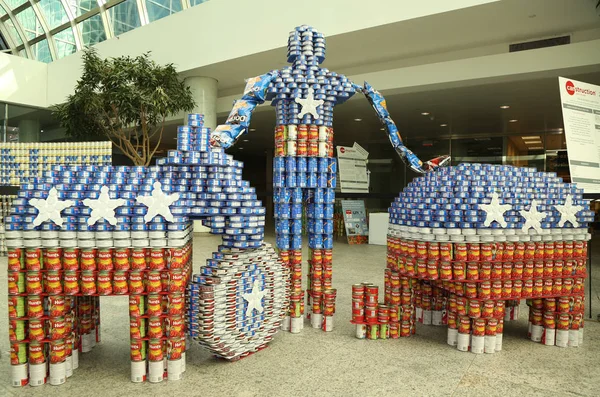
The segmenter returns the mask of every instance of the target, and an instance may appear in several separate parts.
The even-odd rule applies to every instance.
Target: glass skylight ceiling
[[[0,0],[0,51],[6,52],[44,62],[51,62],[80,50],[188,8],[209,0]]]

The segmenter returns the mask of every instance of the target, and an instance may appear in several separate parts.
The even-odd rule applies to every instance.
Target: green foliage
[[[65,103],[57,106],[54,115],[66,130],[68,136],[78,140],[92,140],[101,137],[110,139],[128,157],[137,165],[148,165],[160,144],[166,118],[183,112],[191,111],[195,105],[191,91],[180,79],[173,64],[159,65],[150,59],[149,52],[135,58],[127,56],[105,59],[100,58],[95,49],[87,48],[83,53],[83,73],[76,86],[74,93],[70,95]]]

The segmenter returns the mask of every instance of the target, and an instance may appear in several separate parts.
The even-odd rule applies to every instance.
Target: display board
[[[355,142],[352,147],[338,146],[337,150],[339,169],[339,179],[341,192],[346,193],[369,193],[369,182],[367,166],[368,152]]]
[[[364,244],[368,242],[368,236],[369,232],[368,228],[366,212],[364,202],[363,200],[342,200],[342,209],[344,220],[346,233],[349,244]]]
[[[559,77],[559,84],[569,164],[571,181],[579,187],[583,188],[585,193],[600,193],[600,86],[585,83],[570,79]]]

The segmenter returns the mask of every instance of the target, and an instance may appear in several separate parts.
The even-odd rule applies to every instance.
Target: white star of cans
[[[161,215],[169,222],[173,222],[174,218],[169,208],[172,203],[178,200],[180,196],[176,193],[170,195],[163,193],[161,183],[157,181],[153,185],[153,189],[150,196],[137,196],[136,201],[145,205],[148,207],[148,212],[144,218],[145,222],[150,222],[156,215]]]
[[[537,210],[538,202],[534,199],[531,204],[529,211],[519,210],[521,215],[526,221],[522,229],[525,232],[529,230],[530,228],[534,228],[538,233],[542,233],[541,222],[548,214],[544,212],[538,212]]]
[[[260,284],[258,280],[254,280],[253,287],[250,293],[242,294],[242,296],[248,303],[246,311],[246,316],[252,315],[252,311],[256,310],[261,314],[264,310],[262,304],[262,299],[267,293],[267,289],[260,290]]]
[[[500,204],[498,193],[494,192],[492,195],[492,199],[490,204],[479,204],[479,208],[486,212],[486,218],[484,222],[485,227],[489,227],[494,220],[499,223],[503,228],[507,228],[507,224],[504,218],[504,213],[512,208],[512,205],[508,204]]]
[[[298,118],[302,118],[305,114],[311,114],[315,120],[319,118],[317,108],[325,102],[322,100],[315,100],[313,93],[314,92],[312,88],[308,88],[308,93],[306,98],[295,98],[295,102],[302,106],[301,112],[298,114]]]
[[[584,208],[583,206],[573,205],[572,199],[573,199],[572,195],[567,195],[566,200],[564,205],[553,205],[559,211],[561,216],[560,220],[558,224],[559,227],[563,227],[566,222],[570,222],[575,228],[579,226],[578,220],[577,222],[576,214]]]
[[[36,208],[38,210],[38,214],[33,221],[33,226],[38,226],[42,223],[48,220],[53,221],[57,226],[62,226],[63,222],[61,215],[61,211],[76,204],[71,200],[60,200],[58,197],[58,191],[53,186],[49,192],[47,199],[41,199],[33,198],[29,200],[29,204]]]
[[[117,224],[117,220],[115,217],[115,208],[126,204],[126,200],[122,199],[111,199],[109,195],[109,188],[106,186],[102,186],[100,195],[98,199],[84,199],[83,204],[92,209],[91,215],[87,222],[90,226],[95,224],[98,220],[105,219],[113,226]]]

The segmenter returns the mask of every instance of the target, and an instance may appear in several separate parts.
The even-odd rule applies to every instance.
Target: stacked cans
[[[210,134],[210,129],[203,126],[204,117],[200,114],[190,114],[188,117],[188,125],[178,127],[177,132],[177,150],[184,152],[196,151],[197,152],[207,152],[210,148],[209,144]]]
[[[310,158],[317,157],[322,158],[324,157],[333,158],[333,128],[325,126],[311,125],[291,125],[279,125],[275,127],[275,157],[282,157],[288,156],[293,157],[306,157]],[[291,172],[307,172],[306,159],[296,164],[289,164],[286,171]],[[297,183],[302,182],[303,187],[307,187],[303,179],[297,179]]]
[[[5,233],[5,227],[4,225],[5,217],[9,216],[10,212],[10,206],[12,202],[16,197],[12,195],[0,195],[0,256],[6,256],[7,254],[6,238]]]
[[[320,328],[328,332],[333,330],[333,316],[335,312],[335,306],[336,290],[332,288],[332,249],[310,249],[309,269],[309,273],[307,277],[307,305],[310,309],[308,316],[311,322],[312,328]]]
[[[211,351],[217,356],[229,360],[237,360],[264,348],[278,330],[289,305],[286,289],[286,282],[289,277],[287,269],[269,244],[265,244],[259,248],[242,250],[221,245],[202,268],[200,274],[194,275],[187,294],[188,315],[187,316],[189,336]]]
[[[50,170],[56,164],[66,164],[95,165],[110,164],[112,160],[112,144],[109,140],[105,142],[43,143],[39,142],[33,143],[0,143],[0,185],[12,185],[17,186],[28,182],[33,178],[42,176],[43,172]]]
[[[390,209],[386,281],[391,280],[391,291],[386,290],[386,303],[405,300],[414,310],[416,320],[422,324],[448,325],[448,343],[463,351],[490,353],[501,350],[503,321],[518,318],[518,302],[526,298],[530,307],[530,336],[532,340],[550,345],[577,346],[582,335],[582,315],[588,239],[587,224],[591,219],[588,204],[581,199],[581,190],[550,173],[538,173],[533,169],[475,164],[465,164],[439,170],[411,182]],[[409,293],[400,295],[394,288],[397,278],[408,279]],[[563,332],[557,336],[559,324]]]

